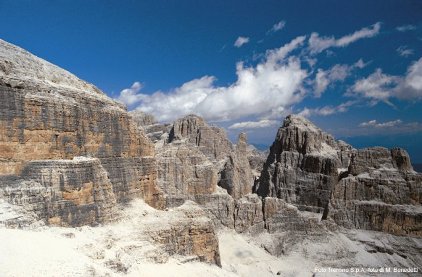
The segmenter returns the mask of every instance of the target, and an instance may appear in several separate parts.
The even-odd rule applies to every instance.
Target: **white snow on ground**
[[[165,225],[169,218],[178,217],[178,208],[172,209],[167,212],[154,210],[141,200],[135,200],[123,212],[121,220],[112,224],[96,227],[61,228],[57,227],[40,227],[30,230],[24,230],[0,228],[0,276],[148,276],[172,277],[199,276],[255,276],[259,277],[274,276],[278,273],[282,276],[313,276],[316,268],[329,267],[340,268],[350,264],[372,266],[390,265],[394,263],[404,266],[411,266],[406,259],[395,254],[379,253],[369,253],[367,250],[370,245],[376,245],[382,248],[389,248],[388,235],[375,232],[355,230],[346,234],[328,232],[323,238],[297,236],[297,243],[286,254],[279,257],[270,255],[261,245],[274,243],[274,237],[267,233],[254,236],[237,233],[230,229],[219,229],[218,234],[222,268],[215,265],[198,262],[195,257],[170,256],[148,241],[142,231],[152,224]],[[351,276],[341,273],[316,273],[316,276]],[[187,201],[183,206],[194,209],[199,207]]]
[[[219,232],[220,253],[222,262],[223,269],[231,271],[238,276],[260,276],[258,277],[275,276],[278,272],[282,272],[284,276],[312,276],[312,270],[315,268],[313,263],[305,260],[301,257],[297,257],[297,255],[279,258],[271,255],[255,243],[250,240],[252,239],[241,235],[232,230],[225,229]]]

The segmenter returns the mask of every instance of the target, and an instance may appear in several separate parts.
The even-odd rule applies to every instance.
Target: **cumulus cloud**
[[[132,86],[129,88],[125,89],[121,91],[119,96],[116,100],[128,106],[131,106],[135,104],[140,102],[142,100],[143,96],[142,94],[138,94],[141,90],[143,86],[140,82],[134,82]]]
[[[336,40],[333,36],[329,37],[320,37],[318,33],[312,33],[308,41],[311,54],[316,54],[321,52],[329,48],[334,47],[345,47],[354,42],[361,39],[366,38],[370,38],[376,36],[379,32],[382,24],[378,22],[373,25],[369,27],[362,28],[361,30],[356,31],[352,34],[346,35]]]
[[[407,48],[407,46],[401,46],[396,49],[397,53],[401,56],[406,57],[410,56],[414,54],[414,50],[412,49]]]
[[[408,68],[406,76],[401,80],[400,85],[396,88],[394,92],[396,97],[404,99],[422,99],[422,58],[415,62]]]
[[[280,21],[274,24],[272,27],[267,33],[272,33],[277,32],[281,30],[285,27],[286,23],[286,22],[282,20],[283,21]]]
[[[340,65],[338,64],[327,70],[319,69],[318,70],[315,78],[314,93],[315,97],[320,97],[330,84],[336,81],[344,81],[348,75],[349,75],[352,68],[353,67],[351,67],[347,65]]]
[[[311,108],[313,109],[307,108],[306,107],[298,114],[305,117],[309,117],[313,115],[327,116],[333,114],[347,112],[351,106],[352,106],[357,102],[355,101],[348,101],[346,102],[336,106],[327,106],[316,108]]]
[[[404,32],[414,30],[416,29],[416,26],[412,25],[404,25],[396,27],[396,31],[397,30],[401,32]]]
[[[277,125],[279,122],[275,120],[263,119],[264,120],[256,121],[248,121],[236,123],[228,127],[228,129],[251,129],[264,128]]]
[[[305,91],[302,85],[304,80],[308,75],[307,71],[301,67],[301,61],[290,53],[302,45],[306,37],[302,36],[296,38],[289,43],[277,49],[267,51],[262,62],[253,67],[247,67],[241,62],[236,65],[237,80],[229,86],[215,86],[215,77],[207,76],[188,82],[177,88],[166,93],[159,91],[150,95],[139,92],[133,96],[138,102],[137,109],[152,114],[160,121],[170,121],[190,113],[198,114],[209,120],[234,120],[241,117],[270,115],[274,113],[279,113],[294,104],[299,102],[303,99]],[[126,93],[127,89],[122,91],[120,98]]]
[[[384,122],[382,123],[378,123],[377,120],[372,120],[365,122],[360,123],[359,126],[362,127],[367,127],[384,128],[389,128],[397,126],[403,123],[402,122],[400,119],[396,119],[398,120]]]
[[[348,93],[348,95],[361,96],[370,100],[375,104],[380,101],[391,104],[389,100],[392,98],[405,99],[412,99],[417,100],[422,99],[422,57],[419,60],[411,64],[408,68],[405,76],[394,76],[383,73],[381,69],[378,69],[366,78],[357,80]]]
[[[361,79],[355,82],[351,89],[355,95],[364,96],[362,97],[377,101],[375,102],[382,101],[387,102],[392,95],[392,89],[396,86],[399,81],[400,80],[396,77],[384,74],[383,74],[381,69],[377,69],[377,70],[366,78]]]
[[[326,90],[328,86],[334,82],[340,81],[344,81],[351,73],[353,69],[358,68],[362,68],[366,66],[362,59],[359,59],[356,63],[352,65],[340,64],[335,65],[328,70],[318,69],[316,75],[314,83],[314,94],[316,98],[321,97],[322,93]]]
[[[236,40],[234,44],[235,47],[239,48],[245,44],[247,44],[249,41],[249,37],[245,37],[239,36]]]

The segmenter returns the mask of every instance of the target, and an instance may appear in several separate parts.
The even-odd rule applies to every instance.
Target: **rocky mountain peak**
[[[332,155],[330,156],[336,155],[337,150],[345,148],[351,149],[351,147],[343,142],[337,141],[329,134],[326,133],[317,127],[307,119],[301,116],[295,115],[288,115],[279,129],[274,143],[271,150],[274,152],[280,153],[284,151],[294,151],[303,154],[309,154]]]
[[[169,137],[169,142],[173,141],[174,140],[178,140],[189,137],[196,136],[199,128],[206,125],[205,121],[200,117],[196,115],[192,114],[184,117],[175,121]]]
[[[150,125],[156,124],[157,122],[154,116],[152,115],[139,110],[135,110],[130,112],[129,113],[134,121],[138,124],[138,126],[142,127]]]
[[[283,122],[282,128],[283,127],[285,128],[290,127],[294,127],[302,129],[308,131],[315,132],[322,131],[310,121],[304,117],[299,115],[291,114],[287,116]]]
[[[413,171],[413,167],[412,167],[409,155],[406,150],[397,147],[392,149],[391,150],[391,154],[393,161],[393,162],[398,169],[402,171]]]
[[[243,133],[243,132],[239,134],[237,144],[236,146],[238,150],[243,151],[245,154],[248,148],[247,137],[246,133]]]
[[[104,100],[112,101],[106,95],[93,85],[80,79],[69,72],[34,55],[27,51],[19,47],[0,39],[0,82],[7,86],[15,88],[34,87],[46,89],[54,88],[69,91],[79,91],[88,96],[88,95],[100,97]]]

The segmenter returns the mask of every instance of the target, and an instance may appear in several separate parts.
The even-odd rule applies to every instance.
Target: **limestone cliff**
[[[17,176],[16,178],[28,179],[32,175],[33,161],[39,161],[37,167],[40,173],[37,178],[30,179],[37,182],[41,179],[49,178],[48,172],[53,166],[50,160],[71,160],[75,157],[81,156],[98,158],[107,180],[95,183],[95,178],[84,178],[92,184],[87,187],[82,183],[70,184],[85,192],[90,191],[107,184],[107,190],[112,187],[113,198],[120,202],[136,197],[143,197],[152,206],[163,207],[160,190],[156,185],[156,169],[154,155],[154,146],[132,120],[122,105],[112,100],[94,86],[79,79],[72,74],[35,56],[20,48],[0,40],[0,93],[2,100],[0,104],[0,174]],[[47,192],[52,189],[64,197],[67,192],[67,187],[60,186],[61,179],[54,179],[54,182],[40,182]],[[72,162],[61,163],[63,169],[59,170],[64,178],[75,179],[71,176]],[[71,225],[86,224],[103,219],[98,214],[90,220],[63,220]],[[71,209],[69,205],[53,204],[52,208],[56,208],[59,214]],[[86,209],[85,204],[74,202],[71,206],[75,206],[73,213],[79,213],[78,208]],[[88,163],[79,163],[82,171],[91,170],[92,166]],[[10,185],[7,181],[2,181],[2,187]],[[79,198],[71,193],[67,197]],[[62,201],[53,197],[54,201]]]
[[[375,230],[400,235],[422,236],[422,175],[413,171],[408,154],[405,150],[396,148],[390,150],[380,147],[375,147],[355,151],[353,152],[348,170],[334,187],[331,199],[332,209],[331,214],[338,224],[351,228],[359,228]]]
[[[251,192],[253,181],[253,177],[247,156],[247,144],[246,137],[243,133],[239,138],[238,144],[235,146],[229,141],[225,132],[223,129],[215,126],[210,126],[200,117],[194,115],[190,115],[175,121],[169,135],[168,141],[170,143],[178,141],[185,141],[196,146],[209,160],[213,162],[218,171],[219,177],[218,185],[224,188],[233,198],[238,199]]]
[[[255,189],[258,195],[264,197],[268,196],[281,198],[300,207],[301,209],[318,212],[322,212],[324,207],[328,205],[331,191],[338,179],[339,169],[347,167],[350,159],[350,153],[352,147],[343,142],[334,140],[332,136],[322,131],[305,118],[293,115],[289,115],[283,122],[283,126],[279,128],[278,132],[262,171],[259,183]]]
[[[301,210],[323,213],[322,218],[332,217],[337,224],[351,228],[360,228],[387,232],[398,235],[408,235],[421,236],[422,222],[421,194],[422,190],[422,175],[413,171],[408,154],[404,149],[395,148],[390,150],[380,147],[357,150],[341,141],[337,141],[330,135],[322,131],[306,119],[295,115],[291,115],[286,118],[275,139],[255,190],[262,197],[277,197],[295,205]]]
[[[168,133],[165,124],[159,124],[150,120],[151,117],[139,111],[134,111],[130,114],[135,118],[140,127],[146,131],[148,136],[155,138],[156,145],[158,172],[158,184],[165,194],[167,207],[179,206],[187,200],[192,200],[200,204],[207,212],[217,227],[222,225],[235,229],[240,232],[245,232],[251,227],[263,229],[262,201],[255,195],[250,195],[255,176],[252,172],[249,159],[256,154],[250,152],[245,133],[240,135],[237,144],[232,144],[228,139],[223,129],[214,126],[210,126],[199,116],[189,115],[174,122]]]

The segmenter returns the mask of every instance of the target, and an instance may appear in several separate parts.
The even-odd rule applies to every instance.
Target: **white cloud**
[[[396,119],[398,120],[384,122],[382,123],[378,123],[377,120],[371,120],[367,122],[363,122],[358,125],[361,127],[367,127],[384,128],[388,128],[395,127],[402,124],[402,122],[400,119]]]
[[[239,48],[245,44],[247,44],[249,41],[249,37],[245,37],[239,36],[236,40],[234,44],[235,47]]]
[[[267,63],[269,64],[273,64],[273,65],[280,61],[283,61],[287,56],[289,54],[294,50],[303,44],[304,41],[306,37],[304,36],[299,36],[292,40],[292,41],[277,49],[269,50],[266,53]]]
[[[323,107],[310,109],[305,107],[299,114],[300,115],[305,117],[309,117],[313,115],[327,116],[330,115],[338,113],[342,113],[348,111],[349,108],[357,102],[355,101],[348,101],[346,102],[341,104],[337,106],[325,106]]]
[[[400,84],[394,90],[394,94],[397,98],[406,99],[417,99],[422,100],[422,57],[419,60],[413,63],[409,66],[406,74],[404,78],[401,78]]]
[[[422,99],[422,58],[421,58],[410,65],[405,76],[393,76],[382,73],[381,69],[378,69],[366,78],[361,79],[355,82],[348,93],[348,95],[361,96],[371,100],[374,104],[381,101],[392,104],[389,102],[390,98],[407,99]]]
[[[316,97],[320,97],[322,94],[332,82],[338,81],[342,81],[348,76],[351,69],[348,65],[336,65],[331,68],[330,69],[325,71],[321,69],[318,69],[315,79],[314,94]]]
[[[414,90],[417,90],[422,91],[422,58],[420,58],[420,59],[412,64],[408,69],[404,82],[407,86]]]
[[[404,25],[396,27],[396,31],[397,30],[401,32],[404,32],[414,30],[416,29],[416,26],[412,25]]]
[[[286,22],[282,20],[283,21],[280,21],[274,24],[272,27],[267,33],[276,32],[281,30],[285,27],[286,23]]]
[[[302,86],[304,79],[308,76],[308,72],[301,68],[301,63],[299,59],[288,54],[303,44],[306,37],[302,36],[295,39],[282,47],[266,52],[265,59],[254,67],[245,67],[242,63],[238,63],[236,67],[237,81],[228,86],[215,86],[215,77],[207,76],[187,82],[180,87],[166,93],[159,91],[150,95],[139,92],[134,96],[138,102],[138,109],[154,115],[160,121],[170,121],[190,113],[194,113],[202,116],[208,120],[234,120],[238,118],[249,116],[262,116],[280,112],[303,99],[305,92]]]
[[[410,56],[414,54],[414,50],[412,49],[407,48],[407,46],[401,46],[396,49],[396,50],[400,56],[406,57]]]
[[[213,84],[215,78],[211,76],[204,76],[204,77],[187,82],[180,87],[166,93],[160,91],[156,92],[151,95],[143,94],[140,93],[142,101],[141,100],[137,108],[138,109],[144,112],[152,114],[160,121],[169,121],[186,115],[192,113],[199,103],[204,100],[207,96],[215,91]]]
[[[422,123],[418,122],[404,122],[399,119],[388,121],[383,122],[379,122],[374,119],[359,124],[356,126],[347,125],[347,126],[334,129],[336,136],[344,136],[349,137],[360,136],[377,135],[375,136],[383,135],[387,135],[406,134],[420,132],[422,131]]]
[[[328,70],[318,69],[317,72],[314,83],[314,94],[316,98],[321,97],[322,93],[326,90],[328,86],[334,82],[340,81],[344,81],[351,73],[353,69],[358,68],[362,68],[366,66],[362,59],[359,59],[356,63],[350,66],[345,64],[341,65],[339,64],[335,65]]]
[[[359,59],[354,65],[354,67],[361,69],[367,66],[369,63],[365,63],[362,59]]]
[[[356,31],[352,34],[346,35],[336,40],[333,36],[329,37],[320,37],[318,33],[312,33],[308,41],[309,45],[309,49],[312,54],[316,54],[321,52],[331,47],[345,47],[354,42],[360,39],[369,38],[375,36],[379,33],[381,26],[379,22],[369,27],[363,28],[360,30]]]
[[[392,96],[392,88],[397,85],[398,81],[399,81],[397,77],[392,76],[383,74],[381,69],[377,69],[374,73],[370,75],[366,78],[361,79],[355,82],[355,84],[350,88],[354,95],[359,95],[372,100],[376,102],[381,101],[388,103],[389,98]]]
[[[279,122],[275,120],[263,119],[264,120],[256,121],[248,121],[236,123],[228,127],[228,129],[251,129],[264,128],[277,125]]]
[[[142,88],[143,87],[141,83],[139,82],[134,82],[132,86],[129,88],[125,89],[121,91],[119,96],[116,100],[128,106],[131,106],[135,104],[140,102],[142,100],[143,96],[142,94],[138,94]]]

